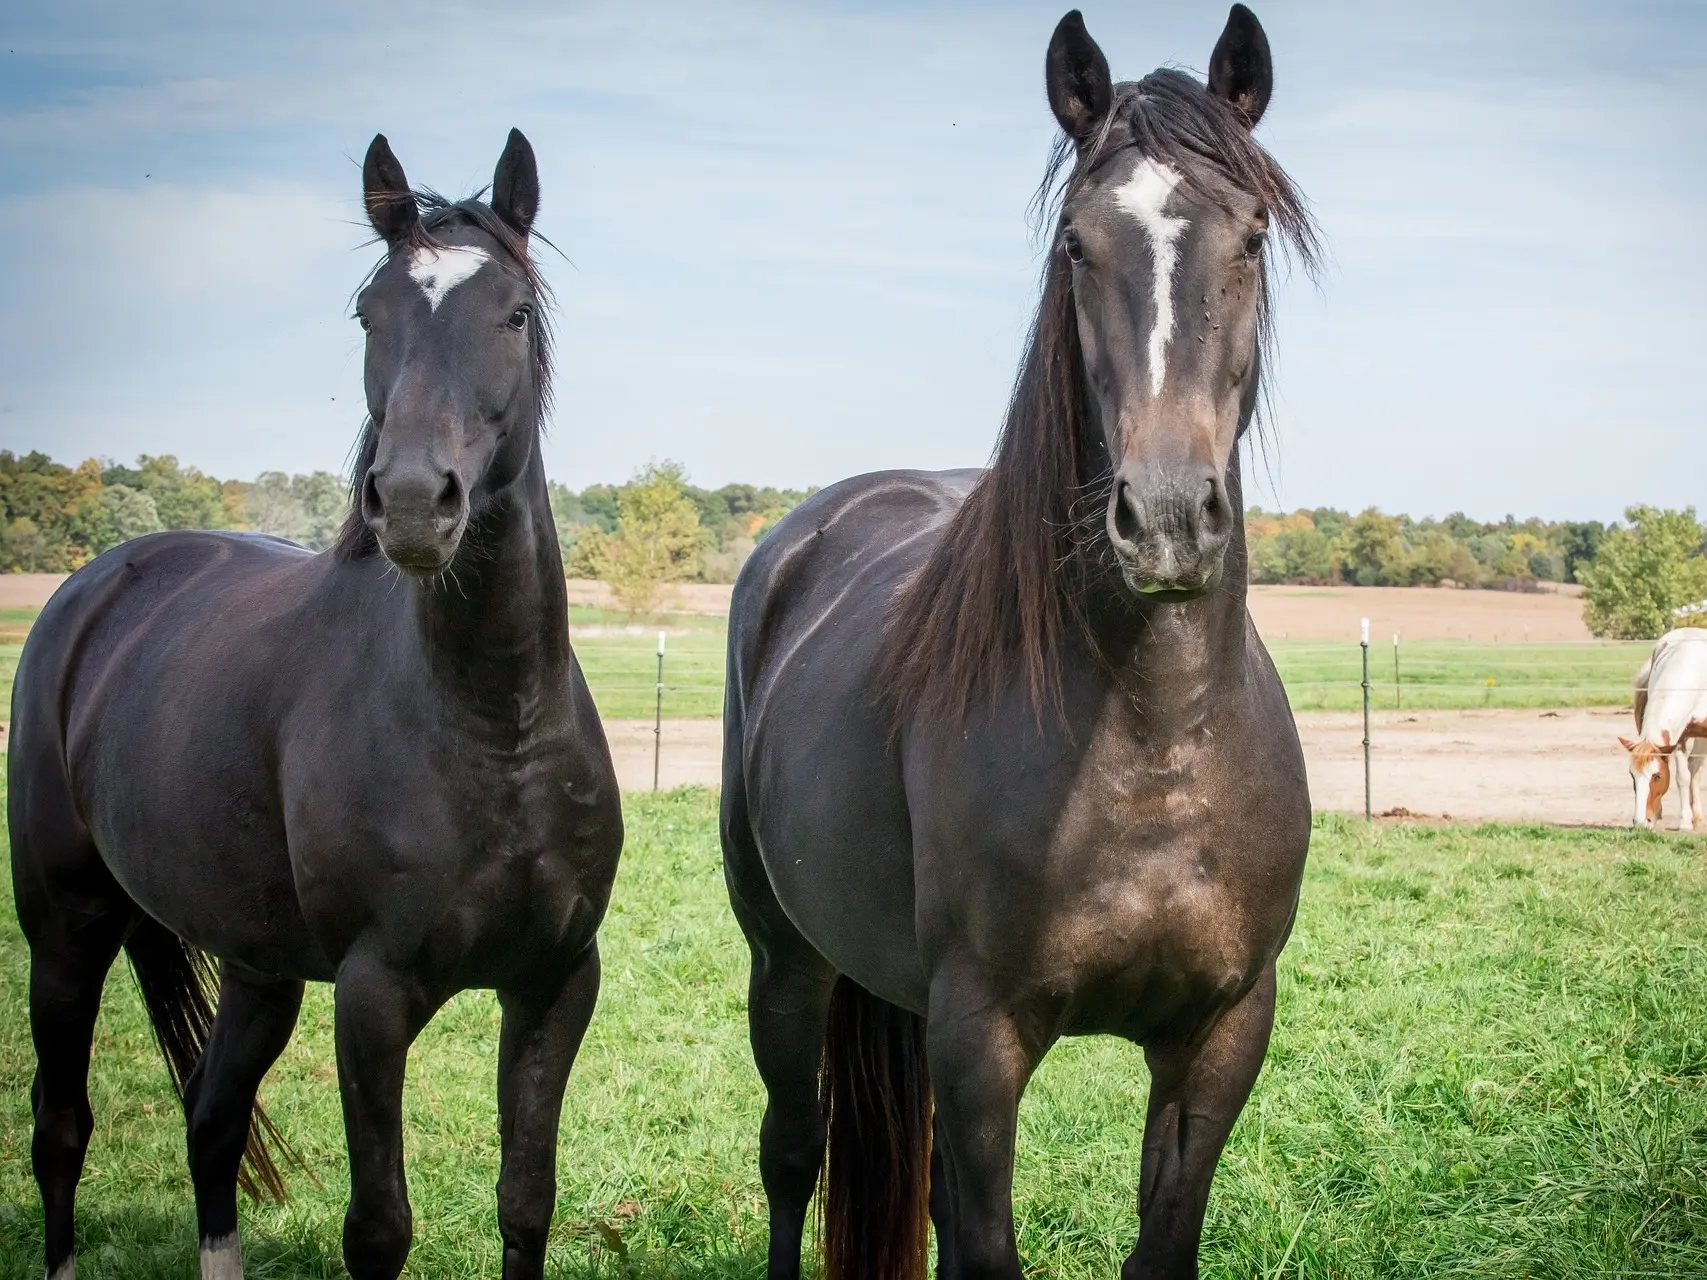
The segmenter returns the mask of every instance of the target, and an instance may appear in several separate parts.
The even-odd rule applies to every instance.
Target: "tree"
[[[1408,556],[1401,533],[1401,522],[1371,506],[1346,524],[1335,539],[1346,579],[1359,586],[1388,585],[1407,585],[1410,578]]]
[[[699,572],[701,553],[699,512],[687,491],[685,474],[679,464],[667,461],[648,465],[615,492],[617,523],[614,534],[594,527],[584,532],[575,549],[575,559],[610,587],[620,606],[631,614],[650,613],[664,584],[692,577]]]
[[[1584,586],[1584,619],[1592,634],[1605,638],[1654,639],[1678,623],[1673,611],[1681,606],[1707,599],[1707,557],[1702,556],[1707,534],[1691,508],[1673,512],[1643,505],[1626,509],[1627,529],[1615,526],[1600,539],[1593,563],[1578,569],[1578,577]]]
[[[168,529],[210,529],[228,527],[229,521],[220,484],[193,467],[183,469],[173,455],[142,456],[138,460],[138,468],[130,473],[135,479],[122,481],[142,490],[153,499],[161,522]]]
[[[325,471],[289,476],[282,472],[264,472],[251,484],[244,487],[242,514],[250,528],[294,541],[313,550],[323,550],[335,540],[349,503],[348,489],[339,478]]]

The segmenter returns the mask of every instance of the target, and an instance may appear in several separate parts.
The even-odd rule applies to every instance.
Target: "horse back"
[[[836,968],[890,1001],[917,1008],[922,997],[916,958],[907,946],[872,948],[873,937],[910,938],[912,931],[912,880],[909,817],[897,755],[892,749],[889,710],[879,702],[875,682],[890,603],[975,483],[978,472],[892,471],[856,477],[819,492],[791,512],[768,534],[738,576],[731,604],[723,782],[725,867],[731,890],[750,928],[762,927],[765,911],[781,911]]]
[[[1678,628],[1661,637],[1637,678],[1638,700],[1638,728],[1643,740],[1658,743],[1666,733],[1674,744],[1689,738],[1707,738],[1707,628]]]

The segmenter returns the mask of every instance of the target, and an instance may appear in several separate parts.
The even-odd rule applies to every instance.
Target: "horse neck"
[[[1122,699],[1154,727],[1188,729],[1204,721],[1215,706],[1224,704],[1229,687],[1243,681],[1247,668],[1246,626],[1248,565],[1239,460],[1236,447],[1226,476],[1228,497],[1238,513],[1218,581],[1196,600],[1163,603],[1144,597],[1089,613],[1090,628],[1111,682]]]
[[[524,472],[470,526],[450,568],[436,584],[414,583],[414,606],[425,649],[434,670],[465,694],[507,716],[529,699],[530,689],[547,686],[572,657],[568,638],[566,584],[546,487],[544,468],[536,448]]]

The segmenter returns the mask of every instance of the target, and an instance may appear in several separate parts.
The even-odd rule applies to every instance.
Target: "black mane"
[[[420,215],[408,236],[393,245],[365,279],[370,280],[397,254],[446,247],[440,233],[460,227],[471,227],[487,234],[497,243],[506,263],[523,277],[540,304],[529,330],[534,372],[534,403],[532,417],[534,430],[539,431],[550,409],[553,336],[549,316],[552,295],[529,251],[529,238],[519,234],[478,195],[453,202],[431,190],[421,189],[412,193]],[[361,515],[360,490],[365,476],[374,461],[378,443],[378,430],[371,418],[366,419],[355,448],[355,458],[350,475],[351,507],[333,545],[333,554],[344,561],[363,558],[378,553],[378,543]]]
[[[897,597],[888,622],[880,687],[897,723],[908,715],[952,724],[1014,677],[1022,678],[1036,709],[1059,705],[1058,650],[1069,627],[1085,630],[1087,589],[1104,574],[1097,528],[1108,481],[1107,455],[1097,447],[1094,420],[1086,400],[1071,273],[1050,239],[1040,302],[992,462],[916,575]],[[1316,232],[1302,197],[1287,175],[1255,140],[1242,116],[1191,75],[1162,68],[1140,81],[1119,84],[1100,135],[1080,154],[1063,184],[1058,178],[1076,150],[1064,134],[1053,149],[1033,210],[1058,230],[1060,209],[1067,196],[1113,156],[1129,148],[1170,164],[1199,195],[1211,199],[1231,187],[1263,200],[1278,240],[1313,274],[1320,254]],[[1258,303],[1260,349],[1266,351],[1271,336],[1270,259]]]

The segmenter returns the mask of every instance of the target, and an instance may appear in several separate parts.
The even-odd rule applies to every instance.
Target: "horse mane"
[[[427,188],[410,193],[420,213],[408,235],[390,248],[364,279],[358,293],[396,254],[446,247],[440,233],[458,227],[473,227],[495,240],[506,263],[522,276],[540,304],[529,328],[530,349],[534,368],[533,424],[537,431],[550,410],[553,337],[549,314],[553,296],[530,252],[529,237],[517,232],[478,195],[453,202]],[[377,554],[379,543],[361,516],[361,485],[376,456],[379,432],[371,416],[365,420],[354,450],[354,461],[350,475],[350,509],[331,550],[339,560],[355,560]]]
[[[1137,82],[1119,84],[1101,133],[1058,183],[1075,149],[1064,135],[1058,138],[1033,207],[1038,223],[1053,222],[1039,304],[991,463],[913,578],[898,592],[888,615],[878,688],[897,728],[906,717],[953,725],[1015,678],[1021,679],[1040,720],[1046,708],[1061,709],[1060,648],[1072,630],[1088,639],[1089,589],[1113,570],[1099,521],[1111,470],[1086,393],[1071,274],[1056,246],[1064,200],[1099,167],[1127,147],[1172,165],[1198,194],[1211,198],[1228,185],[1262,199],[1282,245],[1314,276],[1319,254],[1317,234],[1302,196],[1282,169],[1252,137],[1244,118],[1189,74],[1165,67]],[[1266,257],[1258,306],[1259,355],[1271,344],[1271,259]]]

